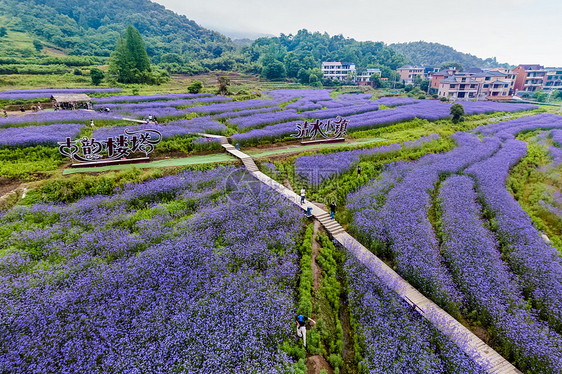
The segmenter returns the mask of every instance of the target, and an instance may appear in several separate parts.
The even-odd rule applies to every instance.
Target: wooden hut
[[[91,109],[91,99],[88,95],[84,94],[57,94],[51,96],[51,101],[55,109],[64,110],[89,109]]]

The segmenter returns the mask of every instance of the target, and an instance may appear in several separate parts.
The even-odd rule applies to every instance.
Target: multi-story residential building
[[[532,92],[536,91],[542,87],[544,79],[546,72],[542,66],[537,64],[522,64],[511,70],[516,77],[514,87],[516,91],[521,92]]]
[[[404,83],[405,84],[412,84],[414,83],[414,79],[418,76],[421,78],[425,78],[425,76],[424,67],[417,67],[409,65],[405,65],[397,69],[398,74],[399,73],[400,77],[400,81]]]
[[[322,69],[323,77],[329,79],[336,79],[339,81],[346,81],[350,76],[354,81],[355,77],[354,76],[356,72],[355,64],[351,63],[343,62],[322,62]]]
[[[503,73],[497,70],[482,70],[472,75],[480,84],[477,100],[503,100],[512,98],[514,91],[514,83],[513,74],[509,73]]]
[[[504,73],[494,70],[482,70],[477,68],[473,68],[463,72],[454,72],[450,71],[436,73],[432,80],[432,87],[437,86],[437,94],[441,97],[446,97],[451,99],[474,100],[503,100],[512,98],[514,84],[513,75],[510,73]]]
[[[562,68],[546,68],[546,74],[542,88],[546,91],[550,91],[555,89],[562,90]]]
[[[356,77],[356,82],[360,85],[364,86],[368,85],[373,86],[372,82],[370,82],[370,78],[373,74],[377,74],[381,75],[381,71],[380,69],[372,68],[366,68],[368,69],[359,72]]]
[[[433,94],[438,94],[440,82],[447,77],[454,75],[457,71],[457,69],[452,67],[436,72],[431,75],[430,89],[430,93]]]
[[[455,100],[474,100],[478,97],[480,82],[470,76],[462,75],[454,75],[443,78],[440,82],[439,85],[438,95],[441,97],[446,97]]]
[[[544,68],[543,66],[536,64],[532,65],[528,64],[529,65],[520,65],[513,69],[512,72],[515,76],[515,90],[518,92],[526,92],[531,93],[541,89],[547,91],[555,89],[562,89],[562,68]]]

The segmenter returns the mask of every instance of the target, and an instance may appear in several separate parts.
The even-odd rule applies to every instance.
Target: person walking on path
[[[357,176],[359,177],[361,173],[361,166],[358,166],[357,169]]]
[[[312,319],[303,315],[298,315],[296,320],[297,326],[297,335],[299,338],[303,338],[304,347],[306,348],[306,323],[310,320],[313,324],[317,323]]]
[[[300,192],[301,200],[300,204],[302,205],[304,203],[305,199],[305,191],[304,187],[303,187]]]
[[[336,210],[336,205],[335,201],[332,201],[329,206],[330,206],[330,216],[333,221],[334,217]]]

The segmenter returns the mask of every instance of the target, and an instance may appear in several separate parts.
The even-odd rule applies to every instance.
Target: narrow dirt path
[[[307,374],[319,374],[322,369],[326,370],[328,374],[333,374],[334,372],[329,363],[325,360],[323,356],[319,355],[311,356],[307,358],[306,366],[307,368]]]
[[[351,327],[350,320],[350,315],[348,307],[348,301],[345,293],[342,293],[342,297],[340,301],[340,306],[339,317],[342,328],[343,333],[342,340],[342,355],[344,362],[344,364],[340,373],[343,374],[355,374],[355,371],[348,369],[356,367],[354,363],[355,357],[355,353]]]
[[[319,228],[320,228],[320,223],[318,220],[314,220],[314,232],[312,244],[312,256],[311,256],[313,276],[313,285],[314,289],[313,296],[320,288],[320,279],[321,269],[317,263],[316,259],[319,254],[319,250],[320,246],[317,240],[316,240]],[[313,299],[314,301],[314,296]]]
[[[285,178],[283,182],[283,185],[290,190],[294,192],[293,188],[292,187],[288,178]]]
[[[311,263],[313,275],[313,296],[312,300],[313,304],[313,311],[316,300],[316,296],[317,292],[320,292],[320,283],[321,269],[319,265],[317,264],[316,259],[319,254],[320,245],[316,239],[321,225],[318,220],[314,220],[314,231],[312,243],[312,250]],[[306,368],[307,366],[307,374],[320,374],[320,370],[325,369],[329,374],[333,374],[333,370],[330,365],[322,355],[307,356]]]

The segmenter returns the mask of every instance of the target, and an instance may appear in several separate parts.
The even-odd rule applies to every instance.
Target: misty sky
[[[340,34],[362,41],[369,40],[388,43],[424,40],[448,45],[460,51],[484,58],[495,56],[499,62],[508,62],[512,64],[538,63],[547,66],[562,66],[562,0],[399,0],[393,1],[371,0],[200,0],[154,0],[157,2],[205,27],[221,31],[233,31],[279,35],[293,33],[303,28],[312,31],[327,32],[331,35]]]

